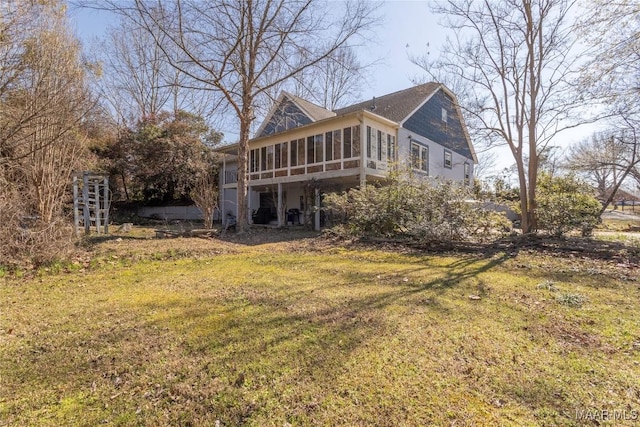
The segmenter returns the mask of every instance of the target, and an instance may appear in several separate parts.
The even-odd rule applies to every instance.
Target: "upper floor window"
[[[470,185],[471,180],[470,169],[470,164],[467,162],[465,162],[464,165],[464,182],[466,185]]]
[[[444,149],[444,167],[450,169],[452,168],[452,152],[449,150]]]
[[[323,133],[318,135],[312,136],[307,137],[307,164],[319,163],[324,161],[324,137]]]
[[[387,134],[387,161],[390,162],[394,162],[397,160],[397,156],[396,145],[395,136],[390,134]]]
[[[343,129],[343,158],[347,159],[360,156],[360,126],[354,126],[352,127],[348,127]]]
[[[444,123],[447,123],[448,120],[447,111],[445,108],[442,108],[441,111],[441,118]]]
[[[373,159],[378,158],[379,150],[379,137],[381,132],[374,129],[367,125],[366,132],[367,130],[366,139],[366,150],[367,158]]]
[[[259,149],[252,149],[250,152],[250,172],[258,172],[259,170]]]
[[[286,168],[288,163],[288,155],[287,144],[286,142],[277,144],[275,146],[275,166],[274,164],[275,169]]]
[[[427,146],[423,146],[417,143],[413,142],[411,144],[411,160],[412,168],[426,173],[427,175],[429,172],[429,152]]]

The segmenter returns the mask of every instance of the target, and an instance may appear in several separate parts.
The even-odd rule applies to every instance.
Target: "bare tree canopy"
[[[314,66],[296,76],[293,90],[294,94],[324,107],[329,110],[334,110],[356,101],[361,93],[362,85],[365,80],[365,71],[367,67],[361,64],[354,50],[348,45],[337,50],[331,55]]]
[[[603,211],[614,197],[617,190],[629,174],[634,175],[638,173],[639,154],[635,142],[635,135],[623,132],[595,134],[590,138],[572,146],[569,151],[567,161],[568,168],[580,174],[585,180],[596,188],[600,199],[606,201],[603,207]]]
[[[125,3],[115,0],[107,0],[93,3],[94,7],[104,7],[121,14],[147,30],[172,66],[189,79],[180,86],[219,92],[234,112],[239,124],[238,177],[238,225],[240,230],[246,229],[248,223],[247,200],[248,185],[246,180],[248,143],[252,126],[256,116],[255,110],[271,89],[328,58],[338,50],[355,42],[358,36],[375,22],[372,12],[376,5],[366,1],[340,3],[341,10],[332,2],[330,11],[327,3],[319,0],[222,0],[205,2],[197,0],[152,1],[141,0]]]
[[[189,111],[198,116],[209,117],[209,113],[217,105],[211,91],[203,91],[183,88],[182,84],[187,77],[171,65],[159,45],[165,45],[165,49],[169,49],[168,43],[157,43],[152,35],[144,28],[129,19],[121,19],[116,26],[109,28],[106,39],[94,46],[92,57],[93,62],[101,65],[101,78],[96,82],[101,99],[118,125],[134,126],[138,120],[155,116],[164,111],[175,113],[179,111]]]
[[[601,0],[594,0],[584,4],[586,11],[583,15],[578,27],[588,43],[596,48],[593,58],[583,67],[581,87],[602,105],[607,114],[606,122],[608,129],[604,135],[595,136],[592,142],[586,141],[573,148],[570,164],[594,180],[604,201],[603,212],[616,195],[616,192],[628,176],[638,179],[638,166],[640,154],[638,136],[640,132],[640,3],[633,0],[624,0],[613,2]]]
[[[523,233],[536,231],[536,188],[540,154],[560,130],[576,126],[580,121],[570,121],[582,101],[571,92],[571,83],[577,71],[578,57],[573,54],[575,39],[567,18],[575,2],[566,0],[440,1],[433,7],[434,11],[444,16],[445,25],[455,30],[456,38],[448,40],[439,59],[431,62],[428,57],[414,58],[415,62],[437,79],[449,82],[458,93],[470,129],[476,139],[489,145],[506,144],[509,148],[517,165]]]
[[[87,82],[90,71],[82,59],[79,42],[70,31],[63,2],[55,0],[34,2],[3,2],[0,8],[0,258],[10,259],[18,254],[31,255],[42,260],[47,257],[55,258],[63,246],[64,230],[58,225],[64,217],[64,206],[72,171],[80,168],[87,160],[85,122],[93,106]],[[21,226],[25,230],[21,233],[17,233]]]

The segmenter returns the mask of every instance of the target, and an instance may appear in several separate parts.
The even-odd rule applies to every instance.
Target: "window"
[[[350,129],[352,129],[352,157],[359,157],[361,152],[360,149],[360,126],[354,126]]]
[[[464,182],[466,185],[470,185],[471,180],[470,179],[470,164],[467,162],[465,162],[464,165]]]
[[[336,130],[334,131],[333,132],[333,157],[336,161],[337,160],[341,159],[342,137],[341,139],[342,134],[341,130]]]
[[[250,152],[250,172],[258,172],[259,170],[259,149],[252,149]]]
[[[267,147],[266,148],[266,170],[272,170],[274,167],[274,146],[272,145]]]
[[[281,167],[285,169],[288,165],[288,146],[287,142],[285,142],[280,144],[281,146]]]
[[[367,158],[374,159],[380,159],[380,139],[381,132],[371,128],[370,126],[367,126]]]
[[[444,167],[450,169],[452,168],[452,152],[449,150],[444,149]]]
[[[262,147],[260,150],[260,169],[261,171],[265,171],[266,170],[267,158],[266,151],[266,147]]]
[[[380,131],[377,131],[377,140],[376,138],[377,144],[377,160],[382,162],[383,144],[383,140],[384,142],[383,135],[385,134]]]
[[[291,158],[290,156],[291,162],[291,166],[293,167],[297,166],[298,148],[297,140],[294,140],[290,142],[291,151]]]
[[[330,161],[334,159],[333,150],[333,132],[326,132],[325,137],[325,153],[326,161]]]
[[[304,138],[300,138],[299,140],[298,138],[298,158],[297,162],[298,166],[306,165],[305,164],[305,140]]]
[[[428,147],[421,147],[421,158],[420,169],[428,174]]]
[[[288,153],[287,152],[287,142],[275,145],[275,155],[274,162],[275,160],[274,169],[286,168],[287,166]]]
[[[387,138],[387,161],[390,162],[395,162],[396,160],[395,136],[388,133]]]
[[[307,164],[310,164],[314,163],[314,157],[315,159],[314,152],[314,136],[309,136],[311,137],[307,137],[307,141],[306,150],[307,155],[306,160]]]
[[[324,149],[324,135],[320,134],[315,136],[315,163],[319,163],[324,161],[324,155],[323,157]]]
[[[343,158],[348,158],[352,157],[352,137],[351,130],[353,130],[349,127],[350,128],[344,128],[343,131],[343,135],[344,139],[343,144]]]
[[[447,123],[448,119],[447,114],[447,110],[444,108],[442,108],[441,111],[441,118],[444,123]]]
[[[429,170],[429,154],[427,146],[423,146],[417,143],[412,142],[411,147],[411,160],[412,168],[428,174]]]
[[[419,169],[420,165],[420,146],[417,144],[412,143],[411,146],[411,160],[412,168],[415,169]]]

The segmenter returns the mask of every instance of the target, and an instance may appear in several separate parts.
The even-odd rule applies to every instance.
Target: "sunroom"
[[[390,164],[397,162],[397,136],[398,124],[368,111],[360,111],[328,118],[289,130],[251,140],[248,161],[248,201],[249,223],[279,226],[290,224],[311,224],[316,229],[320,229],[323,221],[321,210],[322,192],[341,191],[364,184],[369,180],[378,180],[385,177]],[[220,189],[220,206],[224,215],[237,216],[237,143],[217,150],[223,155]]]

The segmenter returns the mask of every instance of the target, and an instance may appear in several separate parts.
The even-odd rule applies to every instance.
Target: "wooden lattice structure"
[[[88,171],[73,174],[74,218],[74,229],[77,236],[83,227],[85,234],[90,234],[92,227],[99,234],[103,233],[108,234],[110,200],[109,187],[109,178],[105,175],[94,174]]]

